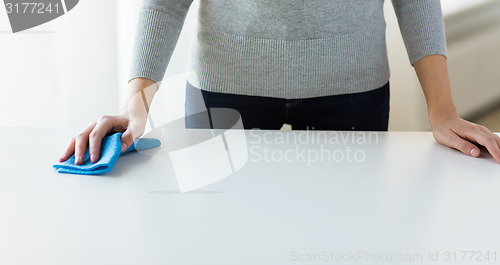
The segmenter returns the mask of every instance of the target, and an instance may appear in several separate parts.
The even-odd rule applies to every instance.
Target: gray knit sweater
[[[382,0],[200,0],[197,41],[194,50],[193,63],[195,70],[188,81],[201,89],[209,91],[293,99],[369,91],[382,86],[389,80],[389,71],[385,35],[385,24]],[[138,29],[136,37],[131,78],[144,77],[157,82],[161,81],[176,44],[188,10],[193,0],[144,0],[140,11]],[[439,0],[392,0],[411,64],[430,54],[440,54],[447,56],[442,12]]]

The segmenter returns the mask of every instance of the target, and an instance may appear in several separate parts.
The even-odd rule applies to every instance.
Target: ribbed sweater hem
[[[189,82],[203,90],[214,92],[293,99],[363,92],[375,89],[382,86],[388,82],[390,76],[386,49],[385,24],[351,33],[316,39],[290,40],[260,39],[229,34],[211,29],[200,24],[197,44],[194,48],[194,56],[195,74],[190,76]]]

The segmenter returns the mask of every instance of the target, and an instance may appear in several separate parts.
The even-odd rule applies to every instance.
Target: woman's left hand
[[[430,116],[430,120],[435,140],[439,143],[449,147],[454,148],[469,156],[476,157],[480,157],[480,150],[477,146],[477,144],[484,146],[498,163],[500,163],[500,137],[492,132],[484,126],[467,121],[454,114],[439,114],[437,115]]]

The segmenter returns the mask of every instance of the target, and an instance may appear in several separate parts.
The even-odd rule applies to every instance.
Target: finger
[[[480,144],[486,147],[488,151],[497,162],[500,163],[500,147],[499,147],[497,142],[495,139],[495,137],[489,134],[484,132],[481,129],[480,133],[478,140],[479,144]]]
[[[122,153],[128,149],[132,144],[134,140],[132,131],[129,127],[122,135],[121,137],[121,141],[122,145],[121,152]]]
[[[480,150],[477,146],[466,140],[465,140],[454,132],[452,131],[444,137],[443,144],[456,149],[469,156],[476,157],[476,158],[480,156]]]
[[[89,132],[87,131],[83,131],[83,132],[77,135],[75,141],[75,164],[78,165],[83,164],[85,154],[88,143],[88,138]]]
[[[497,146],[499,146],[500,148],[500,137],[496,134],[491,131],[487,128],[483,126],[480,126],[481,131],[482,131],[489,135],[494,139],[497,144]]]
[[[65,161],[74,153],[75,149],[75,137],[73,137],[70,141],[70,142],[67,146],[63,153],[59,159],[60,162],[64,162]]]
[[[500,149],[494,136],[484,132],[484,127],[482,130],[480,125],[479,127],[473,128],[463,129],[465,130],[460,131],[460,135],[472,141],[474,141],[481,145],[485,147],[495,160],[499,163],[500,163]]]
[[[61,156],[59,161],[62,162],[67,160],[71,155],[75,154],[75,161],[76,161],[76,153],[75,153],[76,147],[76,141],[78,137],[79,136],[74,136],[70,141],[62,156]],[[91,131],[94,126],[95,126],[95,122],[91,122],[91,124],[84,129],[80,134],[82,134]]]
[[[500,148],[500,136],[499,136],[494,133],[492,133],[494,138],[497,143],[497,144]]]
[[[113,129],[113,118],[107,115],[100,117],[96,124],[89,136],[89,152],[91,163],[94,163],[98,161],[100,157],[100,152],[102,140],[106,135],[109,132]]]
[[[122,153],[128,149],[133,143],[135,139],[139,138],[142,134],[142,131],[140,127],[132,123],[131,123],[125,132],[123,133],[121,137],[122,147],[121,151]]]

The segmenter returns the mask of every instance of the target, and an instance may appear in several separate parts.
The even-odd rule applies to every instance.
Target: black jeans
[[[346,130],[369,131],[387,131],[389,115],[389,82],[379,88],[367,92],[298,99],[287,99],[209,92],[193,87],[188,81],[186,89],[186,128],[217,128],[207,121],[201,120],[192,114],[205,110],[209,113],[211,108],[227,108],[236,110],[241,117],[245,129],[259,128],[264,129],[280,129],[284,123],[290,124],[293,130]]]

